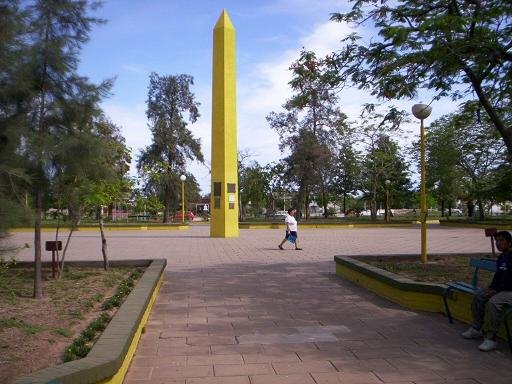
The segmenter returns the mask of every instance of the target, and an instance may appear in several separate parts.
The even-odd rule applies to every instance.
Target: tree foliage
[[[279,134],[281,151],[290,153],[284,160],[286,177],[298,187],[298,195],[297,208],[300,216],[302,212],[307,212],[310,194],[315,193],[317,188],[326,209],[328,187],[326,183],[335,150],[335,143],[339,142],[339,138],[347,127],[346,118],[337,105],[337,97],[329,83],[328,73],[323,63],[317,59],[314,53],[309,51],[302,51],[297,61],[290,67],[293,77],[290,84],[294,92],[291,98],[287,100],[283,106],[286,112],[277,113],[272,112],[267,116],[267,120],[272,128]]]
[[[362,152],[362,164],[358,187],[370,204],[371,217],[375,221],[377,214],[377,201],[384,201],[386,190],[388,188],[393,191],[392,196],[398,201],[408,200],[405,192],[411,190],[411,183],[409,179],[408,163],[400,152],[398,143],[390,137],[399,137],[399,129],[405,115],[404,111],[392,111],[384,115],[371,110],[368,114],[363,115],[357,129],[357,134]],[[395,116],[393,120],[388,120],[391,115]],[[386,180],[391,183],[386,188]]]
[[[379,98],[415,98],[421,88],[435,92],[435,98],[449,96],[456,99],[476,94],[482,108],[505,142],[510,159],[512,159],[512,120],[511,116],[512,64],[512,6],[509,0],[434,0],[430,1],[406,0],[392,1],[370,0],[354,0],[351,12],[332,14],[332,20],[358,25],[370,25],[378,34],[365,42],[356,32],[343,39],[344,47],[325,58],[332,71],[333,84],[344,86],[353,84],[362,89],[366,89]]]
[[[240,215],[241,220],[245,219],[249,203],[253,214],[257,214],[261,213],[262,209],[267,207],[271,193],[270,190],[270,173],[267,167],[263,167],[256,161],[249,162],[241,161],[239,156],[238,174],[239,172],[239,196],[241,204]]]
[[[61,204],[79,217],[86,200],[92,196],[100,183],[114,183],[119,181],[127,170],[130,157],[118,128],[107,121],[99,105],[102,99],[107,96],[113,81],[107,80],[97,85],[77,73],[80,51],[83,45],[88,41],[91,27],[104,21],[89,15],[99,6],[99,2],[83,0],[44,0],[25,1],[5,0],[0,2],[0,136],[2,164],[0,172],[0,199],[8,193],[12,199],[34,210],[34,258],[35,262],[34,297],[42,297],[41,274],[41,221],[46,208]]]
[[[184,114],[188,112],[188,121],[195,123],[199,116],[198,105],[190,88],[193,83],[193,77],[184,74],[173,76],[161,76],[153,72],[150,76],[146,113],[152,135],[152,144],[143,150],[137,162],[138,173],[145,179],[145,189],[161,197],[165,207],[164,212],[164,222],[168,222],[173,201],[176,201],[179,194],[179,176],[185,173],[187,160],[196,160],[204,162],[199,139],[195,139],[192,133],[187,127],[187,120]]]
[[[458,197],[471,202],[476,199],[480,216],[483,220],[485,209],[485,202],[498,202],[498,185],[503,185],[503,179],[508,180],[511,168],[505,157],[504,143],[499,137],[490,120],[486,115],[479,117],[479,102],[471,101],[463,104],[459,111],[442,117],[432,124],[427,136],[428,162],[428,171],[432,173],[429,177],[430,183],[436,185],[441,196]],[[471,132],[471,137],[466,133]]]

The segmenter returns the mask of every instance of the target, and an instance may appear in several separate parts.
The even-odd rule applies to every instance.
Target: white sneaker
[[[482,344],[478,347],[480,351],[484,351],[485,352],[493,350],[497,348],[498,344],[495,340],[490,339],[486,338]]]
[[[474,327],[471,327],[461,334],[462,337],[466,339],[477,339],[482,337],[483,335],[482,331],[480,330],[475,329]]]

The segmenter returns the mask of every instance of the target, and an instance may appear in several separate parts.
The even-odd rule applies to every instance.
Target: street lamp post
[[[385,220],[388,224],[390,221],[390,209],[389,192],[389,188],[391,181],[387,179],[385,180],[386,190],[386,210],[385,214],[386,214]]]
[[[186,177],[185,175],[181,175],[180,178],[181,182],[181,186],[182,204],[182,224],[184,224],[185,220],[185,195],[184,191],[185,191],[184,187],[184,183],[186,179]]]
[[[422,263],[427,263],[427,249],[426,226],[427,211],[426,202],[426,190],[425,186],[426,178],[425,151],[425,137],[423,120],[427,118],[431,113],[432,109],[429,105],[423,104],[415,104],[412,108],[413,115],[420,120],[420,156],[421,178],[420,203],[421,240],[421,259]]]

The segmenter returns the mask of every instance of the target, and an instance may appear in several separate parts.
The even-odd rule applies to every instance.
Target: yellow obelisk
[[[239,233],[238,222],[238,181],[237,158],[237,126],[236,103],[236,68],[235,29],[225,9],[220,16],[214,28],[213,35],[213,64],[212,97],[212,127],[211,172],[212,184],[210,208],[211,212],[210,237],[238,237]]]

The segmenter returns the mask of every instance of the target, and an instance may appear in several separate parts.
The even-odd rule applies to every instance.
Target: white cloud
[[[146,76],[150,73],[149,72],[147,69],[140,65],[136,64],[125,64],[121,66],[124,71],[136,74],[141,74]]]
[[[270,5],[262,7],[264,11],[271,12],[282,12],[287,14],[294,13],[305,13],[312,12],[319,13],[322,9],[328,18],[329,13],[340,12],[348,9],[350,5],[348,4],[347,0],[324,0],[320,1],[302,0],[276,0]]]
[[[300,39],[301,44],[308,50],[314,51],[317,55],[317,57],[322,57],[342,47],[340,41],[355,30],[346,24],[328,21],[319,25],[311,34]]]
[[[281,155],[278,146],[278,135],[271,130],[265,118],[272,111],[279,111],[284,103],[292,94],[292,90],[288,84],[291,79],[290,65],[297,59],[301,48],[313,51],[320,57],[339,48],[339,41],[352,30],[342,24],[327,21],[318,25],[308,34],[298,38],[296,45],[272,60],[257,63],[252,72],[238,79],[239,143],[239,148],[250,148],[250,152],[254,154],[253,158],[262,164],[278,160]],[[361,104],[358,98],[351,98],[352,102],[357,104],[358,112]]]
[[[117,125],[121,127],[121,131],[126,140],[126,145],[132,150],[132,161],[130,173],[132,175],[136,175],[135,168],[136,158],[140,150],[151,143],[151,133],[147,125],[147,120],[145,114],[145,104],[125,105],[121,105],[107,102],[102,106],[107,116]]]

